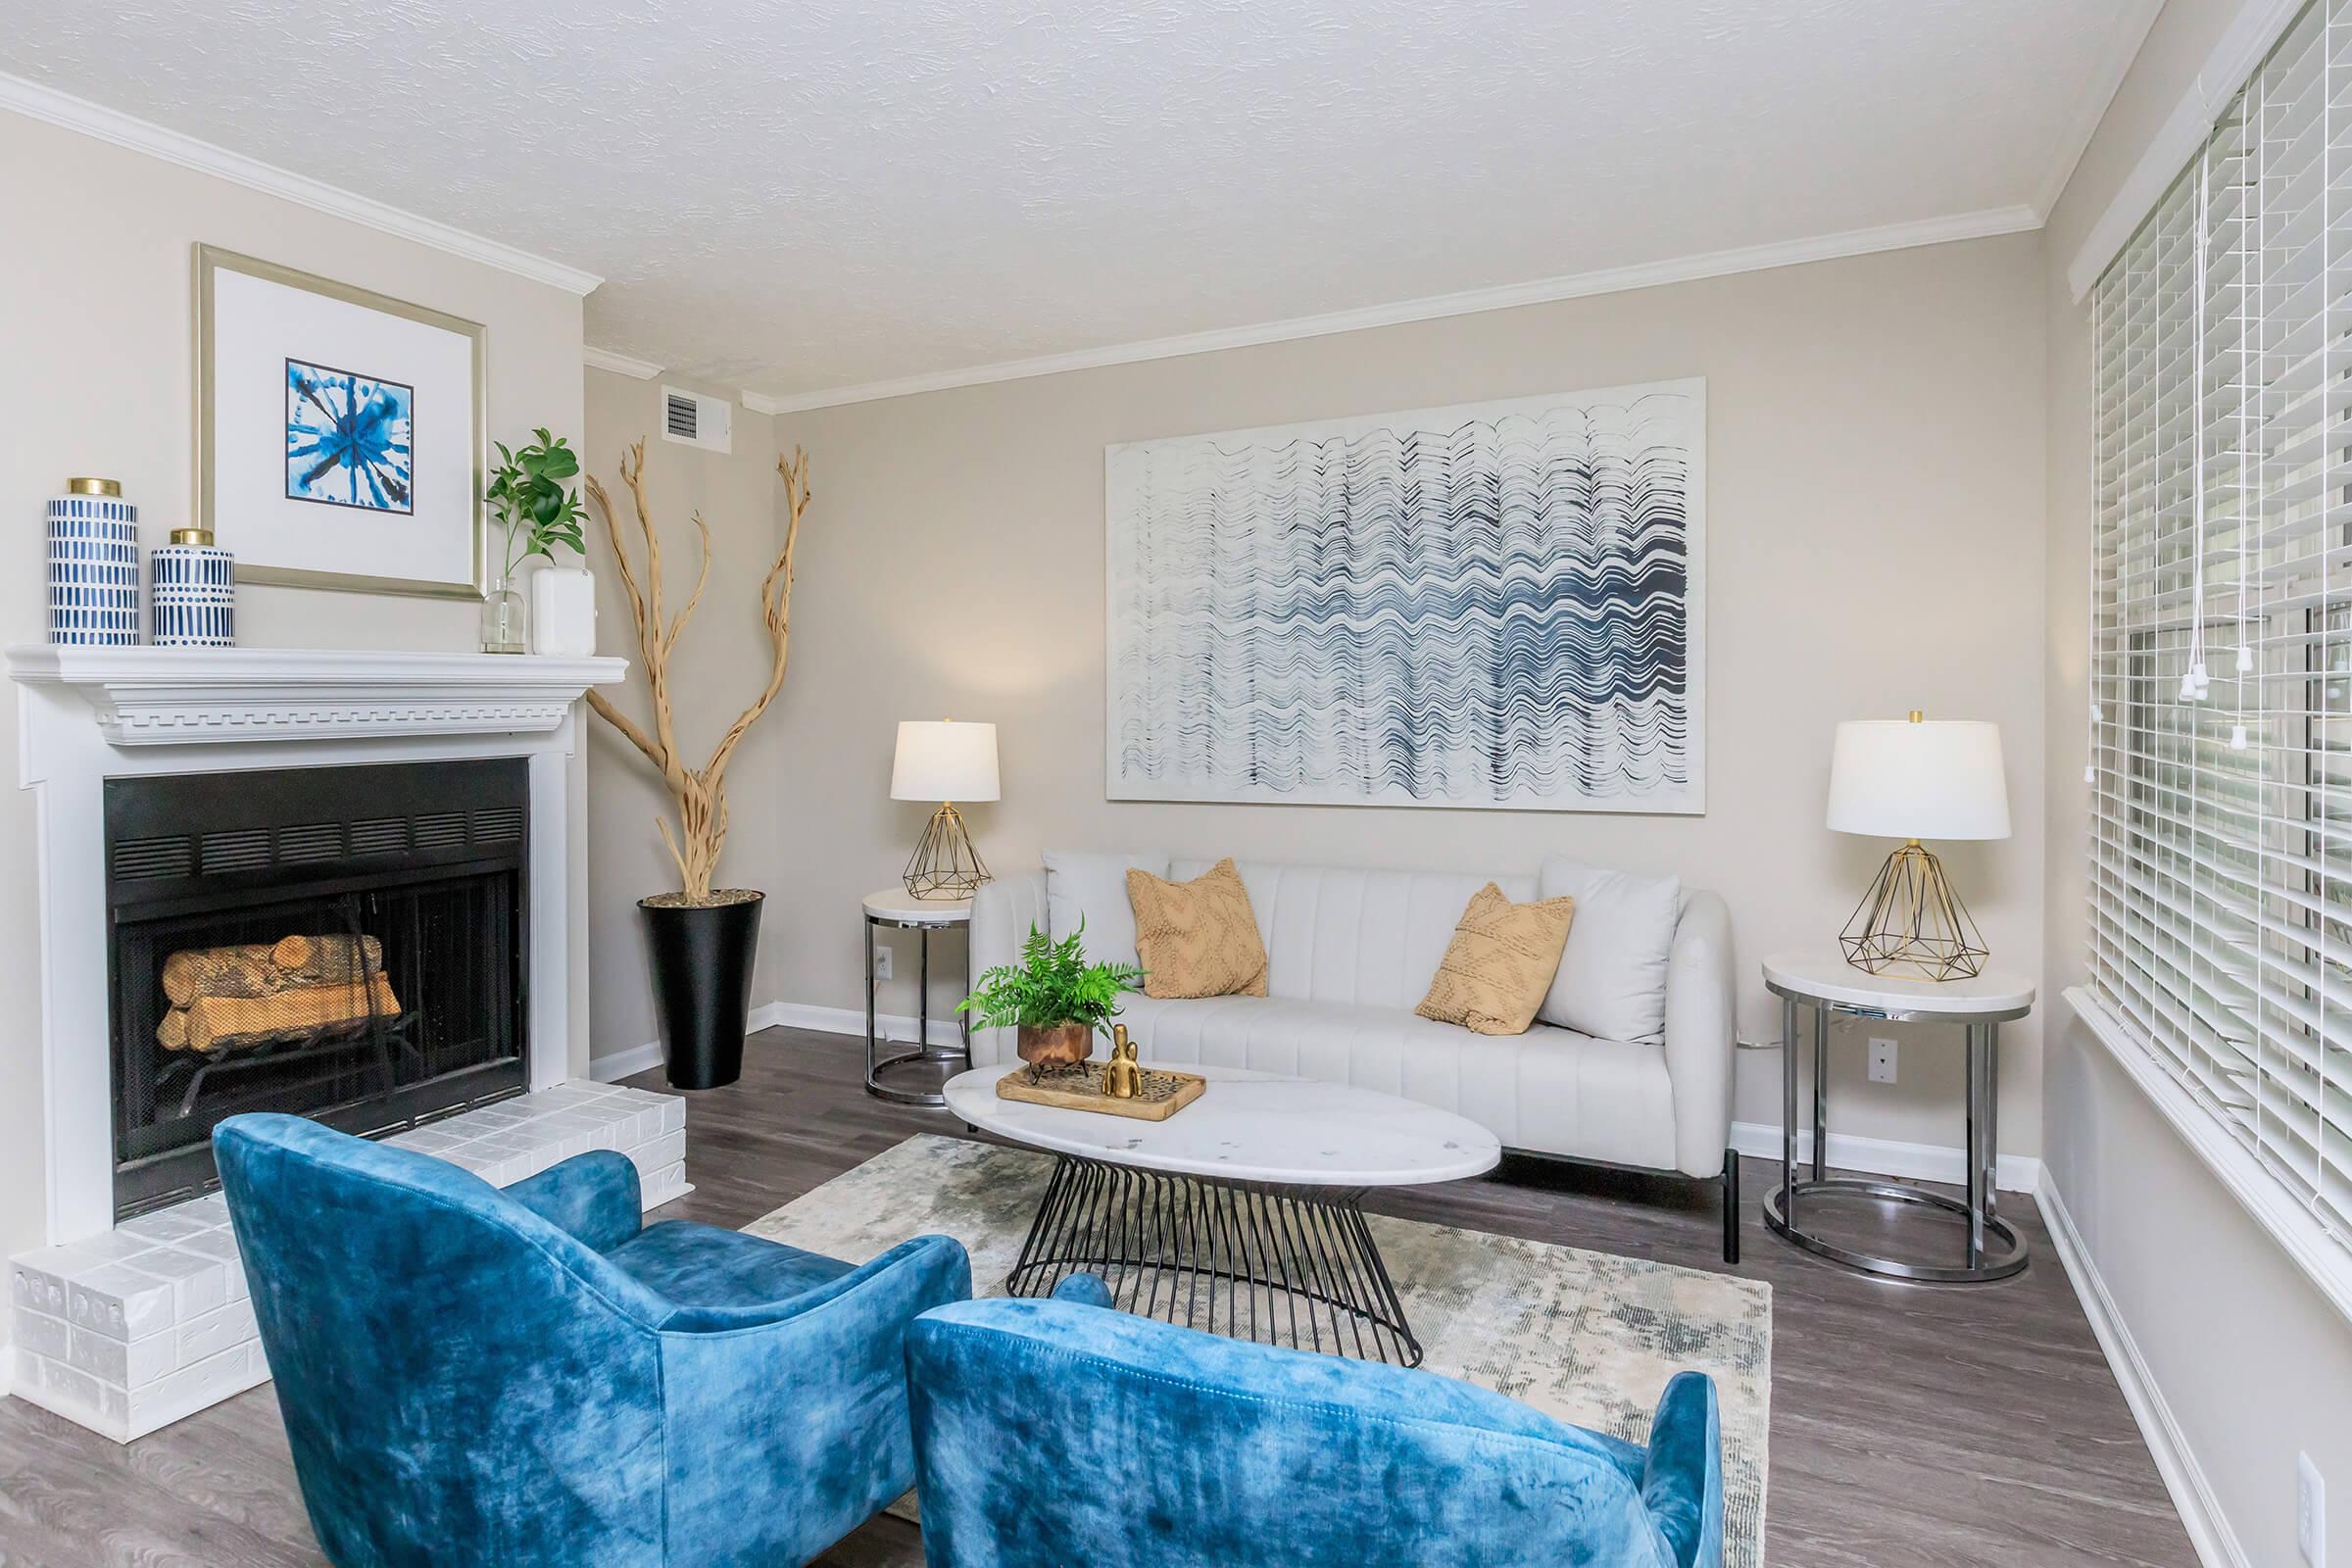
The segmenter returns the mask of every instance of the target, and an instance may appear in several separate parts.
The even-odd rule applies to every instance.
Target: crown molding
[[[2134,24],[2129,21],[2110,37],[2108,47],[2088,75],[2088,89],[2078,102],[2075,115],[2062,134],[2053,161],[2042,181],[2034,207],[2046,220],[2054,209],[2162,11],[2163,0],[2140,0],[2143,13]]]
[[[1200,354],[1553,302],[1908,248],[2027,231],[2041,226],[2041,214],[2021,205],[1762,245],[1363,308],[797,394],[743,393],[744,406],[767,414],[785,414],[1045,375]]]
[[[578,295],[587,295],[603,281],[599,276],[302,175],[22,77],[0,72],[0,107],[326,214]]]
[[[586,367],[615,373],[640,380],[651,379],[659,375],[663,368],[657,364],[594,346],[583,346],[583,362]]]

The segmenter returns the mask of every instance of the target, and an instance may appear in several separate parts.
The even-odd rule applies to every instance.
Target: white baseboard
[[[589,1062],[589,1075],[595,1082],[610,1083],[662,1065],[664,1058],[661,1044],[657,1041],[593,1059]]]
[[[1966,1160],[1960,1148],[1869,1138],[1831,1131],[1828,1141],[1827,1163],[1836,1168],[1904,1179],[1965,1185]],[[1782,1129],[1777,1125],[1736,1121],[1732,1128],[1732,1146],[1744,1157],[1778,1162],[1782,1153]],[[2034,1156],[2003,1154],[1997,1158],[1996,1189],[2016,1193],[2034,1193],[2041,1179],[2041,1162]],[[1812,1141],[1810,1129],[1800,1129],[1797,1141],[1799,1161],[1810,1161]]]
[[[866,1027],[863,1010],[773,1002],[754,1007],[747,1019],[749,1032],[783,1026],[862,1038]],[[594,1081],[609,1083],[663,1065],[664,1058],[660,1042],[654,1042],[590,1059],[589,1074]],[[879,1014],[876,1021],[878,1033],[885,1041],[913,1043],[918,1039],[917,1021],[913,1015]],[[933,1018],[929,1030],[934,1043],[959,1038],[957,1020]]]
[[[2085,1249],[2057,1189],[2044,1172],[2034,1195],[2057,1255],[2144,1439],[2169,1494],[2204,1568],[2252,1568],[2213,1492]]]
[[[863,1038],[866,1018],[861,1009],[777,1002],[754,1010],[754,1028],[784,1026]],[[877,1014],[876,1029],[882,1040],[914,1043],[918,1037],[918,1021],[913,1014]],[[934,1044],[959,1039],[959,1024],[956,1019],[930,1019],[930,1038]]]

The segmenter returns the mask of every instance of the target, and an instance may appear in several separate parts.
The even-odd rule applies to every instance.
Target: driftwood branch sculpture
[[[698,511],[691,517],[700,538],[702,559],[694,589],[672,618],[665,619],[662,553],[643,478],[645,444],[642,439],[624,452],[618,471],[630,497],[645,555],[641,580],[609,494],[593,475],[585,481],[590,501],[604,520],[629,606],[653,707],[652,735],[593,688],[587,695],[590,706],[653,763],[672,795],[679,820],[674,835],[668,820],[657,816],[657,826],[679,870],[684,894],[690,902],[708,903],[729,824],[724,786],[726,768],[741,740],[780,691],[786,674],[797,539],[809,500],[808,455],[799,449],[777,465],[785,489],[788,520],[783,544],[761,586],[761,614],[773,651],[763,689],[733,722],[702,767],[689,767],[679,751],[669,686],[669,657],[700,602],[710,575],[710,532]]]

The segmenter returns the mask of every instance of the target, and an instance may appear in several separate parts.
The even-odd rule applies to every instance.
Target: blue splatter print
[[[413,387],[290,359],[286,363],[286,496],[290,499],[413,515]]]

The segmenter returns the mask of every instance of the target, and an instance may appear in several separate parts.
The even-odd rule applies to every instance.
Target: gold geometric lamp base
[[[979,886],[992,879],[969,837],[961,817],[953,805],[944,802],[930,818],[904,871],[903,880],[909,893],[916,899],[950,901],[970,898]]]
[[[1908,971],[1923,979],[1937,981],[1980,976],[1988,952],[1970,914],[1945,876],[1939,858],[1913,838],[1890,854],[1840,934],[1839,942],[1849,963],[1871,974]]]

